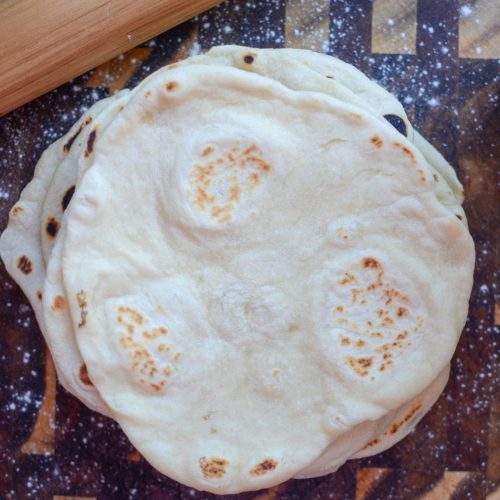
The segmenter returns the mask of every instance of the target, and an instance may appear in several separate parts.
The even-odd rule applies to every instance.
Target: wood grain
[[[500,2],[496,0],[460,0],[460,17],[459,30],[460,34],[459,43],[459,53],[460,57],[473,58],[500,58]]]
[[[417,0],[373,0],[372,31],[372,53],[400,54],[416,54],[416,48],[417,6]]]
[[[316,50],[322,52],[328,52],[329,44],[330,21],[329,16],[330,8],[330,4],[329,0],[317,0],[313,2],[304,2],[301,0],[287,0],[285,13],[286,17],[285,24],[285,46],[289,47]]]
[[[0,116],[111,58],[217,4],[221,0],[142,0],[136,3],[125,0],[87,0],[83,2],[76,0],[4,0],[0,5]]]

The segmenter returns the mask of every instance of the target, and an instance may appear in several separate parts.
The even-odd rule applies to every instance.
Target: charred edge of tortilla
[[[75,190],[75,185],[74,185],[69,188],[68,188],[63,197],[61,203],[62,211],[64,212],[67,208],[74,194]]]

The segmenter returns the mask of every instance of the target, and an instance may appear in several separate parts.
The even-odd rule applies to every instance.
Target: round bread
[[[46,327],[42,309],[43,288],[46,275],[46,264],[43,257],[41,240],[42,236],[40,224],[43,203],[53,177],[59,165],[65,161],[72,153],[72,148],[82,132],[100,111],[107,106],[108,100],[104,99],[94,104],[71,128],[67,133],[47,148],[42,154],[35,168],[32,180],[28,183],[21,193],[20,198],[11,210],[7,227],[0,237],[0,253],[5,266],[8,272],[21,288],[28,299],[34,311],[40,330],[46,339],[53,356],[55,365],[60,383],[68,390],[73,393],[71,379],[63,366],[65,358],[60,358],[54,350],[54,345],[46,335]],[[48,238],[55,238],[60,225],[58,220],[51,221],[47,220],[44,229]]]
[[[232,68],[192,64],[161,73],[141,88],[108,128],[68,210],[67,233],[63,245],[62,266],[76,337],[93,382],[134,444],[159,470],[193,487],[224,493],[263,488],[290,478],[314,462],[335,439],[365,420],[380,418],[425,390],[446,368],[465,320],[473,262],[473,245],[465,227],[437,198],[432,170],[414,146],[388,124],[359,108],[317,92],[291,90],[271,79]]]

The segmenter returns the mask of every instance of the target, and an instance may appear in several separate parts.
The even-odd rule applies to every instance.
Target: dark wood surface
[[[499,293],[500,239],[500,5],[498,0],[461,1],[455,0],[407,0],[396,2],[381,0],[321,1],[237,1],[226,3],[174,29],[0,119],[0,231],[6,226],[9,210],[32,175],[35,164],[43,149],[68,129],[82,111],[98,99],[126,86],[134,86],[151,71],[200,49],[225,42],[269,47],[302,46],[327,51],[357,65],[392,91],[404,104],[413,123],[455,166],[466,190],[465,208],[478,253],[469,318],[453,360],[451,378],[439,401],[412,434],[387,452],[371,458],[349,462],[335,474],[311,480],[293,480],[267,491],[244,494],[239,498],[280,499],[466,499],[500,499],[500,297]],[[159,474],[134,450],[116,423],[87,409],[56,383],[54,369],[28,302],[1,265],[0,277],[0,498],[189,499],[213,498],[209,494],[193,491]],[[404,44],[395,42],[395,37],[408,39]]]

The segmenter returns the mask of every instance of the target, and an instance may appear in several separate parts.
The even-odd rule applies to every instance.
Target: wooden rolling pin
[[[123,52],[221,2],[221,0],[0,0],[0,116]]]

